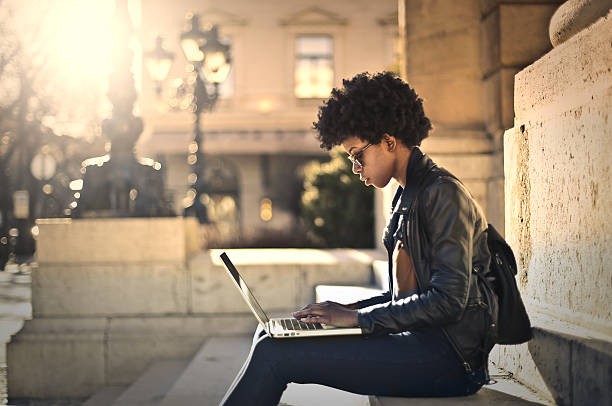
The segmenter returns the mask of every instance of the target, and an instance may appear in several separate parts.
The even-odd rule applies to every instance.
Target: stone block
[[[492,148],[491,140],[487,136],[485,131],[481,130],[474,130],[460,129],[449,127],[446,128],[436,124],[435,131],[427,138],[423,141],[422,146],[423,151],[429,154],[441,155],[458,154],[472,154],[487,153],[491,152]]]
[[[192,294],[193,312],[199,314],[249,312],[249,310],[217,256],[213,254],[207,254],[205,259],[192,262],[191,267],[193,275],[192,284]],[[240,261],[239,256],[230,254],[230,256],[238,269],[259,303],[267,311],[289,310],[295,307],[299,278],[301,274],[298,266],[291,264],[272,264],[267,266],[263,264],[250,264]]]
[[[186,313],[188,304],[188,271],[179,263],[161,263],[150,262],[138,264],[98,263],[77,265],[59,264],[43,264],[32,273],[32,303],[34,317],[61,316],[123,315],[142,314]]]
[[[409,72],[408,76],[410,83],[424,100],[424,108],[428,116],[435,126],[450,128],[479,128],[482,124],[482,112],[483,106],[481,73],[448,72],[444,74],[437,75],[422,74]]]
[[[315,286],[323,284],[347,284],[364,286],[372,284],[372,265],[373,261],[383,259],[384,255],[377,251],[339,250],[333,250],[335,262],[326,266],[322,266],[315,264],[302,267],[302,272],[304,276],[302,288],[298,292],[298,302],[295,304],[299,307],[311,302],[315,299]]]
[[[499,10],[497,8],[485,16],[481,22],[480,28],[481,40],[481,48],[480,57],[481,67],[484,77],[488,77],[499,69],[500,65],[500,55],[501,51],[500,46],[500,15]]]
[[[492,154],[475,154],[471,153],[459,154],[438,154],[432,153],[431,156],[436,163],[452,172],[456,176],[463,181],[484,181],[489,179],[494,172],[494,168],[497,163],[494,160]]]
[[[609,326],[612,313],[608,297],[612,287],[607,266],[612,260],[612,252],[609,248],[609,237],[612,233],[612,225],[609,214],[609,202],[612,198],[612,189],[605,176],[610,170],[609,156],[612,149],[612,123],[608,117],[612,107],[612,73],[610,69],[611,54],[609,45],[612,40],[612,18],[608,17],[600,20],[558,47],[516,75],[516,109],[515,142],[519,142],[518,155],[520,159],[515,174],[516,191],[505,194],[512,197],[508,205],[514,211],[505,217],[514,221],[512,231],[517,233],[517,251],[523,272],[520,276],[520,283],[527,297],[536,303],[555,308],[557,316],[589,328],[603,320]],[[507,150],[505,158],[513,159]]]
[[[504,130],[513,126],[514,118],[514,76],[520,70],[516,68],[500,68],[484,79],[483,83],[485,100],[484,107],[485,121],[488,133],[495,136],[501,135]]]
[[[521,68],[531,63],[551,49],[548,32],[549,22],[551,17],[557,8],[561,1],[538,2],[537,4],[517,1],[507,1],[492,7],[487,6],[481,25],[481,63],[483,74],[487,77],[502,68]]]
[[[74,320],[58,319],[46,320],[36,319],[26,321],[23,329],[15,335],[7,346],[8,382],[9,398],[41,398],[45,399],[62,398],[76,398],[88,396],[105,384],[105,363],[104,332],[106,319],[84,319]]]
[[[584,405],[588,404],[599,405],[608,405],[612,404],[612,393],[610,389],[612,388],[612,343],[599,340],[594,340],[577,341],[573,343],[572,350],[571,378],[573,383],[571,404],[578,405]]]
[[[194,257],[190,262],[189,267],[191,271],[191,308],[194,313],[198,314],[221,313],[225,312],[230,313],[238,313],[247,312],[248,310],[237,290],[233,287],[232,282],[225,270],[220,264],[214,265],[211,259],[210,253],[202,253]]]
[[[90,263],[169,262],[184,262],[188,256],[200,247],[197,235],[193,235],[195,228],[192,218],[173,217],[171,218],[153,218],[69,219],[43,219],[37,220],[39,231],[37,246],[38,263],[43,267],[48,264],[67,263],[73,264]]]
[[[539,3],[535,4],[519,4],[505,3],[499,5],[500,20],[500,61],[502,66],[521,67],[531,63],[551,49],[548,30],[550,20],[561,1],[556,4]]]
[[[314,300],[314,287],[319,284],[344,283],[368,285],[371,281],[371,262],[382,255],[377,251],[340,250],[269,249],[265,250],[229,250],[228,254],[249,286],[260,305],[271,315],[279,313],[285,314]],[[248,310],[218,258],[222,250],[211,250],[210,254],[203,254],[196,257],[190,262],[193,277],[191,285],[192,292],[193,312],[198,314],[248,312]]]
[[[455,128],[478,128],[482,121],[481,70],[479,61],[480,47],[480,13],[476,2],[406,2],[406,74],[410,83],[424,100],[425,110],[434,124]]]

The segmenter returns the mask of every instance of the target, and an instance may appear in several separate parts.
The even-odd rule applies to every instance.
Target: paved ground
[[[31,287],[30,270],[29,266],[18,267],[9,265],[5,271],[0,271],[0,404],[6,404],[7,400],[6,373],[7,368],[6,361],[6,345],[11,335],[18,331],[23,324],[23,320],[31,318]]]

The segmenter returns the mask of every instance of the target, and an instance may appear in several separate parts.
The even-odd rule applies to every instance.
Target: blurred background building
[[[138,140],[136,155],[153,157],[161,164],[165,182],[164,197],[178,214],[192,215],[188,208],[204,204],[208,244],[294,246],[307,243],[299,217],[304,165],[313,160],[326,161],[330,156],[319,148],[311,127],[321,102],[342,79],[363,71],[398,70],[397,2],[389,0],[372,3],[367,1],[313,2],[306,4],[278,1],[195,2],[125,1],[137,39],[121,38],[134,54],[131,72],[135,89],[139,94],[133,112],[144,121],[144,131]],[[88,157],[89,177],[111,149],[102,128],[112,109],[108,95],[116,35],[112,31],[113,2],[93,3],[64,0],[51,4],[7,1],[3,10],[2,26],[7,40],[2,44],[7,68],[4,72],[3,134],[0,157],[2,179],[1,246],[5,262],[10,251],[19,253],[17,261],[27,260],[35,252],[35,218],[81,216],[85,199],[79,168]],[[220,42],[228,47],[229,75],[216,87],[208,85],[207,100],[194,101],[201,80],[181,48],[181,36],[191,28],[188,11],[200,17],[196,30],[209,33],[214,24]],[[155,77],[147,68],[163,48],[168,59],[165,77]],[[122,98],[115,88],[112,97]],[[87,192],[90,201],[96,195]]]
[[[422,148],[463,180],[486,211],[489,221],[504,229],[502,134],[513,124],[513,75],[551,48],[547,33],[548,21],[560,1],[466,2],[433,3],[425,1],[311,1],[307,3],[272,0],[260,1],[232,0],[223,2],[182,0],[173,2],[126,0],[135,36],[124,40],[133,54],[130,86],[139,94],[132,111],[145,125],[136,143],[136,155],[150,157],[166,179],[162,198],[176,214],[198,215],[209,246],[302,246],[308,243],[300,208],[305,166],[308,162],[329,160],[329,155],[320,149],[311,128],[321,101],[344,79],[364,71],[392,70],[402,74],[425,100],[425,108],[436,128]],[[3,51],[7,55],[20,54],[18,73],[2,83],[21,83],[22,92],[4,88],[10,117],[4,120],[0,163],[5,166],[0,181],[8,186],[0,201],[2,207],[0,248],[5,252],[16,249],[26,257],[34,252],[35,218],[73,215],[81,197],[78,170],[81,160],[104,155],[103,118],[110,116],[111,107],[106,95],[111,70],[113,2],[85,2],[65,0],[51,3],[6,1],[15,12],[4,13],[4,21],[12,20],[14,41],[5,41]],[[195,32],[215,38],[216,45],[224,47],[223,69],[214,72],[217,78],[206,81],[180,44]],[[375,195],[376,238],[378,242],[391,188]],[[36,134],[44,132],[54,135],[49,143]],[[61,140],[74,147],[53,146]],[[93,171],[99,161],[87,161]],[[61,188],[50,181],[61,178]],[[185,16],[200,16],[196,23]]]
[[[214,24],[218,26],[220,40],[231,47],[231,69],[227,78],[218,88],[219,98],[213,110],[203,112],[201,119],[204,193],[199,199],[206,205],[209,219],[215,226],[209,238],[218,238],[226,243],[248,245],[258,238],[277,245],[296,238],[300,231],[299,217],[304,165],[310,161],[328,159],[328,154],[320,149],[311,127],[322,99],[328,97],[332,87],[341,85],[341,80],[363,71],[398,70],[397,39],[397,2],[390,0],[381,1],[291,2],[278,0],[260,1],[233,0],[224,2],[204,1],[177,1],[170,6],[165,1],[148,1],[142,6],[141,42],[146,51],[154,48],[156,36],[160,35],[171,66],[165,79],[158,81],[143,71],[141,111],[145,122],[145,130],[137,149],[145,155],[153,156],[167,167],[167,190],[178,213],[194,203],[195,192],[190,188],[192,172],[187,160],[196,158],[187,150],[194,138],[194,117],[190,87],[195,85],[194,74],[180,47],[180,34],[191,28],[185,17],[186,10],[199,14],[201,30],[209,29]]]

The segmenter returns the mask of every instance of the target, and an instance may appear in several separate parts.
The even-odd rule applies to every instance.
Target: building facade
[[[218,24],[221,38],[231,44],[232,69],[228,78],[220,87],[220,98],[214,111],[202,114],[204,165],[206,193],[203,198],[220,238],[226,242],[248,243],[252,239],[291,234],[298,226],[299,202],[302,185],[301,169],[308,161],[326,159],[328,154],[321,150],[311,128],[321,101],[328,96],[332,87],[341,85],[341,80],[360,72],[397,69],[397,1],[290,2],[278,0],[258,1],[235,0],[222,2],[184,0],[175,2],[152,1],[142,2],[141,39],[145,51],[153,46],[156,33],[165,38],[165,48],[175,55],[169,77],[162,84],[162,95],[156,96],[155,84],[143,69],[141,107],[146,127],[138,148],[139,153],[156,158],[166,166],[166,185],[177,212],[190,203],[188,149],[194,133],[193,114],[175,107],[186,101],[177,97],[176,88],[185,83],[187,62],[180,51],[179,36],[184,27],[186,12],[198,13],[202,25]]]

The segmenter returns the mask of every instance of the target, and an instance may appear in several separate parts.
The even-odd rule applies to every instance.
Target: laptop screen
[[[262,325],[266,326],[269,320],[269,319],[263,309],[259,304],[231,261],[224,251],[220,256],[220,257],[240,292],[248,305],[251,309],[258,320]]]

